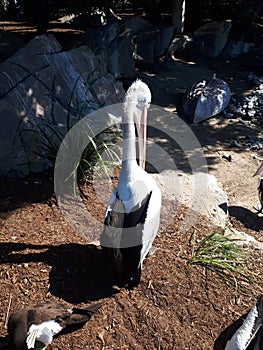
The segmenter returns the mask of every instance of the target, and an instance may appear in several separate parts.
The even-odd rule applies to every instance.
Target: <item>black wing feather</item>
[[[259,183],[258,190],[260,202],[262,207],[263,207],[263,177],[261,177]]]
[[[131,288],[139,283],[141,274],[140,257],[143,241],[142,234],[152,193],[151,191],[141,203],[135,206],[129,213],[125,213],[125,208],[123,203],[116,194],[116,198],[106,216],[104,222],[104,228],[100,240],[106,256],[113,280],[120,286],[124,286]]]

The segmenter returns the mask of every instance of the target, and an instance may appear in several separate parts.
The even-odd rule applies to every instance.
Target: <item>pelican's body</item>
[[[263,294],[258,299],[256,303],[250,310],[248,313],[241,317],[228,327],[218,338],[215,343],[214,350],[263,350]]]
[[[146,118],[151,96],[147,85],[138,80],[128,89],[124,104],[124,114],[122,119],[123,133],[123,149],[122,166],[117,187],[112,194],[105,213],[104,222],[104,227],[101,237],[101,244],[106,254],[114,280],[118,285],[123,286],[132,287],[138,284],[140,280],[141,265],[150,249],[158,230],[161,204],[161,194],[159,189],[153,178],[144,169],[146,138]],[[136,158],[135,130],[134,123],[135,122],[138,130],[139,142],[139,149],[140,167],[137,163]]]

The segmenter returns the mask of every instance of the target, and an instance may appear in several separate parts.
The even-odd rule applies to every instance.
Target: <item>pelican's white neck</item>
[[[133,116],[130,108],[129,107],[126,111],[125,109],[125,114],[122,120],[123,138],[123,146],[122,165],[122,169],[129,169],[136,164],[137,164],[136,159],[136,145],[135,128],[133,118]]]

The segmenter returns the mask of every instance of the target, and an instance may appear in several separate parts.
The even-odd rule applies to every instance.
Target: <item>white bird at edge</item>
[[[258,299],[254,306],[250,309],[248,313],[239,318],[223,331],[217,339],[215,343],[214,350],[263,350],[263,294]]]
[[[117,187],[113,192],[108,203],[104,218],[104,227],[100,239],[100,243],[104,251],[110,270],[113,281],[120,287],[132,288],[140,282],[142,262],[148,254],[158,230],[160,217],[161,201],[161,193],[159,188],[151,175],[144,171],[146,154],[146,143],[147,113],[151,100],[151,94],[147,85],[140,80],[136,80],[129,88],[124,99],[124,106],[122,119],[123,139],[123,147],[122,164]],[[135,125],[139,141],[139,166],[136,160],[136,144]]]
[[[256,176],[261,175],[258,180],[258,195],[261,206],[261,208],[254,208],[256,209],[258,213],[262,213],[263,207],[263,174],[262,176],[263,170],[263,161],[262,163],[257,170],[253,176]]]

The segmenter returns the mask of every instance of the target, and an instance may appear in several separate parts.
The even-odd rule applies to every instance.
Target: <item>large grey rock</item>
[[[257,241],[254,237],[244,232],[240,231],[237,230],[230,226],[226,228],[224,232],[224,235],[230,239],[234,239],[237,246],[238,245],[244,247],[248,247],[263,252],[263,242],[261,242]]]
[[[139,17],[134,17],[136,16],[132,17],[122,23],[121,24],[121,31],[124,32],[128,31],[132,34],[130,35],[135,35],[139,33],[155,31],[156,29],[156,27],[147,21]]]
[[[196,48],[196,51],[200,53],[200,55],[214,58],[218,57],[221,52],[225,46],[227,42],[229,33],[232,25],[229,21],[214,21],[205,24],[196,30],[193,35],[193,43]]]
[[[2,30],[0,30],[0,62],[3,61],[11,56],[18,50],[25,45],[25,42],[17,36],[11,32]]]
[[[157,58],[158,58],[164,55],[168,49],[172,41],[174,36],[175,28],[174,26],[164,26],[162,27],[161,27],[157,34],[156,43],[156,45],[154,49],[154,57]]]
[[[74,47],[80,47],[84,45],[91,49],[96,55],[103,56],[105,60],[107,69],[116,79],[125,78],[135,78],[135,73],[132,50],[131,39],[131,31],[129,30],[123,31],[122,26],[118,22],[114,22],[96,29],[89,28],[82,36],[79,40],[74,43]]]
[[[237,56],[243,54],[255,51],[255,47],[256,48],[254,43],[249,43],[242,41],[233,40],[229,40],[224,48],[222,53],[224,56],[225,57],[230,57],[232,58]]]
[[[53,142],[59,144],[59,140],[56,136],[57,132],[62,139],[67,132],[66,121],[69,109],[71,126],[82,117],[103,106],[119,102],[123,99],[124,91],[121,84],[115,81],[114,77],[107,72],[107,63],[102,55],[95,55],[85,46],[62,52],[61,47],[52,35],[36,37],[14,55],[1,64],[0,75],[0,120],[1,124],[0,139],[0,175],[7,176],[23,176],[31,172],[44,171],[51,164],[41,158],[41,152],[44,152],[45,145],[41,150],[41,145],[47,143],[40,130],[44,131],[49,139]]]
[[[150,32],[145,32],[134,35],[133,39],[134,57],[139,61],[143,62],[147,64],[154,64],[155,60],[155,56],[154,54],[156,45],[157,35],[157,30]]]
[[[186,216],[184,219],[184,223],[185,229],[195,225],[200,215],[207,217],[210,223],[216,226],[223,228],[226,226],[228,199],[226,194],[219,185],[215,177],[209,174],[200,172],[191,174],[184,173],[176,171],[167,170],[159,174],[155,174],[153,175],[159,186],[162,192],[163,198],[169,201],[176,201],[190,210],[186,212]],[[172,216],[177,214],[176,213],[175,212],[168,214]]]
[[[108,54],[108,67],[110,72],[117,78],[131,78],[135,77],[135,72],[133,58],[133,54],[131,42],[130,33],[125,33],[115,37],[110,43],[107,50]]]
[[[133,44],[134,57],[138,60],[143,62],[147,64],[152,64],[159,58],[164,55],[170,44],[173,38],[175,28],[172,26],[155,27],[145,21],[140,21],[135,17],[129,20],[129,25],[127,26],[131,32]]]
[[[231,27],[231,23],[227,21],[220,21],[218,22],[214,21],[205,24],[196,30],[191,37],[180,35],[175,36],[168,50],[169,56],[178,55],[190,59],[198,57],[208,57],[215,58],[219,56],[227,43],[229,34]]]
[[[231,91],[227,83],[223,80],[219,79],[215,75],[208,81],[204,80],[200,82],[194,84],[191,88],[187,89],[183,96],[182,101],[182,105],[185,115],[185,120],[191,123],[195,123],[203,121],[219,113],[225,109],[229,102],[231,97]]]
[[[152,64],[165,53],[173,37],[174,31],[174,26],[165,26],[158,28],[143,19],[135,17],[131,17],[130,19],[122,21],[116,21],[107,25],[94,29],[89,28],[79,40],[74,43],[74,47],[86,45],[97,54],[103,53],[107,57],[108,69],[117,79],[122,78],[135,78],[134,59],[147,64]]]

